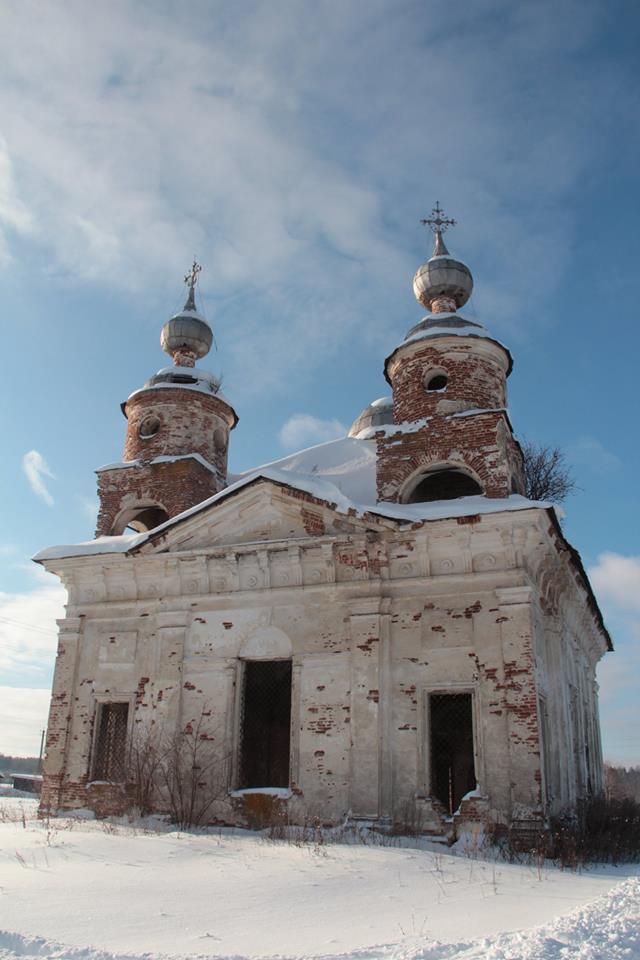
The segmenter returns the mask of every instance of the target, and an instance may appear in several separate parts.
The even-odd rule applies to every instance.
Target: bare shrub
[[[167,747],[161,732],[156,726],[146,727],[139,726],[135,729],[128,747],[126,762],[127,792],[131,803],[139,816],[146,816],[153,812],[161,781],[162,767],[166,757]]]
[[[423,816],[422,811],[414,799],[405,801],[400,816],[395,819],[392,825],[390,832],[390,836],[416,837],[421,836],[424,831]]]
[[[602,796],[579,805],[575,813],[552,820],[550,834],[551,856],[563,866],[575,869],[589,862],[615,864],[640,861],[640,803],[630,798],[612,799]]]
[[[228,804],[227,788],[229,761],[228,757],[221,758],[217,748],[215,735],[209,728],[210,711],[203,709],[199,717],[182,731],[176,733],[169,741],[160,763],[160,775],[163,789],[167,797],[172,822],[183,828],[201,826],[207,822],[213,807],[220,803]]]
[[[126,786],[131,810],[141,816],[163,809],[168,809],[171,821],[182,829],[200,826],[208,822],[212,809],[218,804],[227,802],[228,758],[221,758],[217,744],[217,737],[211,726],[211,712],[204,705],[199,715],[183,729],[171,735],[154,726],[137,728],[128,747],[126,774]]]
[[[629,798],[611,799],[603,795],[581,803],[574,809],[552,819],[546,828],[541,822],[539,828],[531,830],[528,836],[517,830],[510,830],[496,839],[503,856],[510,862],[543,864],[545,858],[553,859],[562,867],[576,870],[589,863],[609,863],[614,865],[626,862],[640,862],[640,803]]]
[[[552,447],[548,445],[539,445],[525,439],[521,445],[523,455],[525,479],[525,493],[528,498],[534,500],[546,500],[556,503],[561,503],[578,488],[574,479],[570,468],[566,461],[564,452],[558,447]]]

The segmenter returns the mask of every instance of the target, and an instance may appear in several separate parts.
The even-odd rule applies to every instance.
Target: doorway
[[[434,693],[429,696],[430,759],[431,767],[431,794],[441,802],[450,817],[457,810],[463,797],[476,787],[474,749],[472,695],[468,693]]]
[[[289,787],[292,666],[291,660],[244,661],[241,715],[239,779],[239,789],[267,787]]]

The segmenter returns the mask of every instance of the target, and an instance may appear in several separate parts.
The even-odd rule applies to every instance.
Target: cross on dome
[[[451,226],[457,225],[455,219],[444,216],[444,212],[437,200],[431,212],[431,216],[420,221],[423,225],[428,226],[435,236],[435,243],[432,257],[441,256],[447,256],[449,252],[443,240],[443,233]]]
[[[456,225],[456,220],[451,218],[443,217],[444,211],[439,205],[439,201],[437,201],[431,212],[431,217],[419,221],[424,225],[428,225],[434,234],[441,234],[450,226]]]
[[[194,311],[196,310],[195,299],[195,288],[198,278],[199,273],[202,271],[202,267],[197,261],[194,254],[193,262],[190,271],[184,276],[184,282],[189,286],[189,291],[186,303],[184,309]]]
[[[446,216],[437,201],[431,212],[431,216],[420,221],[424,225],[429,227],[435,237],[434,249],[428,260],[419,268],[414,277],[413,287],[416,298],[432,313],[453,313],[467,302],[472,291],[473,281],[471,274],[466,265],[450,254],[444,242],[443,235],[447,228],[456,224],[456,220]]]

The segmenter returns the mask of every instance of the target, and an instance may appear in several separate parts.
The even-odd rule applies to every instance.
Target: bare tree
[[[227,802],[228,758],[221,757],[217,744],[217,735],[210,725],[211,712],[203,705],[200,714],[183,729],[168,735],[155,725],[140,725],[135,731],[128,748],[126,768],[127,794],[134,809],[143,816],[160,809],[168,809],[172,822],[184,829],[206,823],[214,805]]]
[[[228,758],[221,757],[216,746],[216,735],[209,731],[207,719],[211,713],[203,708],[199,717],[171,738],[161,763],[161,779],[169,804],[171,820],[182,828],[199,826],[207,822],[212,807],[221,802],[228,802],[227,791]]]
[[[626,768],[605,761],[604,769],[605,775],[605,794],[607,798],[616,800],[633,799],[640,804],[640,766]]]
[[[558,447],[553,447],[546,445],[541,445],[525,440],[521,445],[524,460],[525,482],[525,493],[528,498],[534,500],[546,500],[556,503],[561,503],[578,488],[572,474],[571,469],[567,463],[564,452]]]
[[[162,773],[169,750],[166,739],[156,725],[146,726],[141,725],[136,727],[128,745],[126,764],[127,791],[130,799],[140,816],[146,816],[153,812],[162,777]]]

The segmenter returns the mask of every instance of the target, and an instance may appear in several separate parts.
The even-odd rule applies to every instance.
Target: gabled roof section
[[[152,531],[116,537],[102,537],[84,543],[51,547],[33,557],[38,562],[66,557],[133,552],[147,542],[164,536],[166,532],[198,514],[214,508],[249,485],[262,481],[293,491],[301,492],[339,514],[351,518],[368,516],[409,524],[427,521],[550,506],[515,495],[502,499],[490,499],[480,496],[426,503],[402,504],[376,502],[375,474],[376,468],[376,441],[346,437],[309,448],[240,475],[222,491],[167,521]]]
[[[239,497],[251,487],[261,485],[291,496],[298,504],[302,501],[346,519],[357,528],[377,528],[392,525],[414,525],[443,519],[469,517],[541,508],[549,514],[559,548],[568,550],[571,562],[587,594],[587,602],[611,650],[612,642],[578,552],[565,538],[558,519],[558,511],[550,503],[533,501],[518,495],[496,500],[478,496],[424,503],[400,504],[376,501],[375,475],[376,471],[376,444],[374,440],[346,437],[309,448],[235,477],[234,482],[218,493],[146,533],[102,537],[81,543],[50,547],[33,556],[34,561],[41,563],[57,559],[116,554],[131,554],[162,540],[164,550],[182,542],[177,530],[195,517],[218,509],[232,498]],[[272,518],[263,519],[262,527],[257,530],[256,539],[271,539],[264,527],[268,520],[276,529],[279,519],[271,497]],[[247,497],[247,512],[252,509]],[[280,517],[286,512],[281,505]]]

